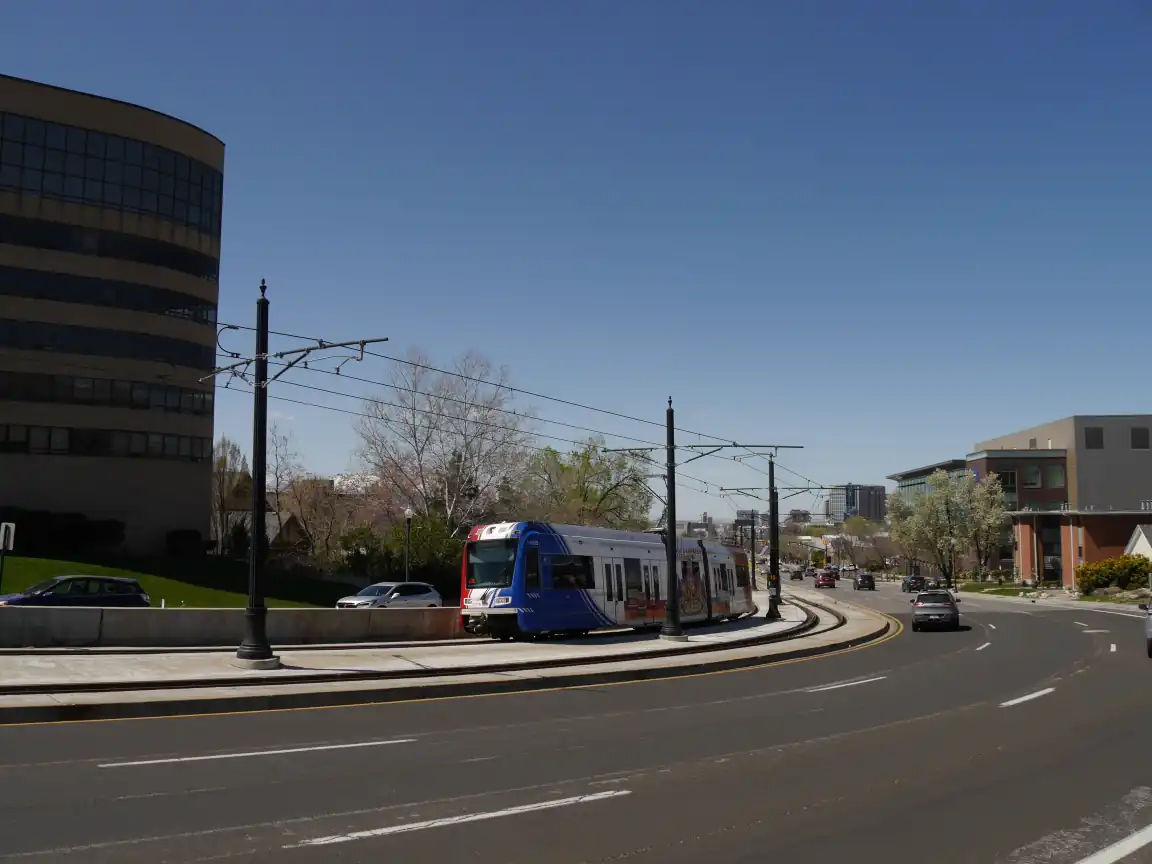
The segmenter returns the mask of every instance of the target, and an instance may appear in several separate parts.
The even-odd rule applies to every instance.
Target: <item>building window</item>
[[[215,357],[214,347],[151,334],[0,318],[0,346],[20,350],[41,351],[165,363],[200,370],[214,369]]]
[[[64,427],[29,427],[17,424],[0,424],[0,453],[21,454],[50,454],[74,456],[122,457],[128,456],[166,459],[172,461],[207,461],[211,456],[212,444],[210,439],[185,436],[168,436],[111,430],[79,429]]]
[[[1085,437],[1085,448],[1089,450],[1100,450],[1104,449],[1104,431],[1103,427],[1085,427],[1084,431]]]
[[[0,115],[0,188],[120,210],[147,213],[215,237],[220,234],[222,207],[222,173],[209,166],[162,147],[82,128],[40,121],[11,113]],[[161,191],[160,206],[156,206],[156,190]]]
[[[1007,493],[1015,493],[1017,490],[1017,472],[1014,470],[1007,470],[999,473],[1002,488]]]
[[[1046,476],[1045,485],[1051,489],[1060,489],[1065,487],[1065,469],[1063,465],[1049,465],[1046,469]]]
[[[0,295],[121,309],[170,316],[209,325],[216,324],[216,305],[199,297],[143,284],[0,266]]]
[[[1022,488],[1027,489],[1037,489],[1042,488],[1042,480],[1040,467],[1037,465],[1029,465],[1023,467],[1022,476]]]
[[[1029,438],[1029,449],[1037,449],[1038,442],[1036,438]]]
[[[1136,450],[1146,450],[1150,449],[1150,433],[1148,427],[1132,427],[1130,431],[1131,439],[1131,449]]]
[[[58,251],[81,255],[135,262],[177,271],[213,282],[218,282],[219,268],[218,259],[175,244],[114,231],[80,227],[44,220],[0,214],[0,243]]]

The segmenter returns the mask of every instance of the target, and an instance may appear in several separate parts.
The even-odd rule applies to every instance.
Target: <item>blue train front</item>
[[[603,628],[658,626],[664,620],[667,566],[664,538],[656,534],[533,522],[510,522],[474,528],[467,541],[462,568],[462,614],[468,619],[483,619],[491,636],[504,640],[546,633],[580,634]],[[680,539],[678,549],[681,618],[685,623],[735,617],[753,611],[747,554],[740,550],[696,540]]]

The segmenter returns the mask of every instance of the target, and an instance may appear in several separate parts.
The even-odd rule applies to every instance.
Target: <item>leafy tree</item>
[[[978,572],[982,574],[989,568],[993,554],[999,550],[1008,520],[1003,489],[1000,479],[994,472],[978,482],[966,482],[962,487],[970,496],[967,506],[969,517],[969,540],[975,556]]]
[[[635,455],[605,452],[602,442],[590,440],[583,448],[564,455],[553,449],[542,450],[531,457],[518,490],[518,512],[525,518],[562,523],[615,528],[626,530],[645,530],[651,523],[650,512],[655,498],[643,476],[651,470]]]
[[[212,525],[213,535],[221,550],[228,544],[237,509],[242,509],[243,499],[251,494],[251,481],[247,460],[237,443],[226,437],[222,437],[215,442],[213,449],[212,482],[211,486],[212,502]]]

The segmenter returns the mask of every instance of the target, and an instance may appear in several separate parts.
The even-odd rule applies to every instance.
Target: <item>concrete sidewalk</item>
[[[131,659],[124,656],[0,656],[0,724],[8,723],[180,715],[268,709],[331,706],[590,685],[746,667],[830,652],[872,641],[893,632],[892,620],[871,610],[840,604],[837,611],[786,604],[782,609],[785,620],[769,622],[760,617],[690,632],[687,644],[648,638],[627,641],[584,639],[427,649],[312,651],[293,652],[286,668],[272,672],[241,670],[227,664],[233,654],[150,654]]]

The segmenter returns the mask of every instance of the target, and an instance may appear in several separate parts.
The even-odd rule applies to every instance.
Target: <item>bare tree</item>
[[[392,490],[394,501],[407,503],[424,518],[441,518],[452,537],[471,524],[472,520],[493,507],[501,489],[515,485],[525,468],[528,414],[512,411],[512,393],[507,388],[507,371],[494,369],[489,361],[474,353],[464,354],[445,373],[432,368],[424,355],[409,354],[409,363],[397,364],[386,390],[378,399],[365,400],[365,417],[357,423],[361,458],[386,490]]]
[[[233,518],[229,515],[236,503],[237,487],[249,472],[247,460],[237,443],[226,437],[222,437],[215,442],[213,455],[212,492],[213,509],[212,518],[212,529],[220,551],[222,551],[232,528]]]
[[[300,467],[299,457],[290,434],[281,430],[278,424],[273,423],[268,430],[268,461],[267,465],[269,482],[268,499],[274,510],[278,537],[283,528],[283,513],[288,509],[286,499],[290,498],[290,488],[294,479],[303,473]]]

